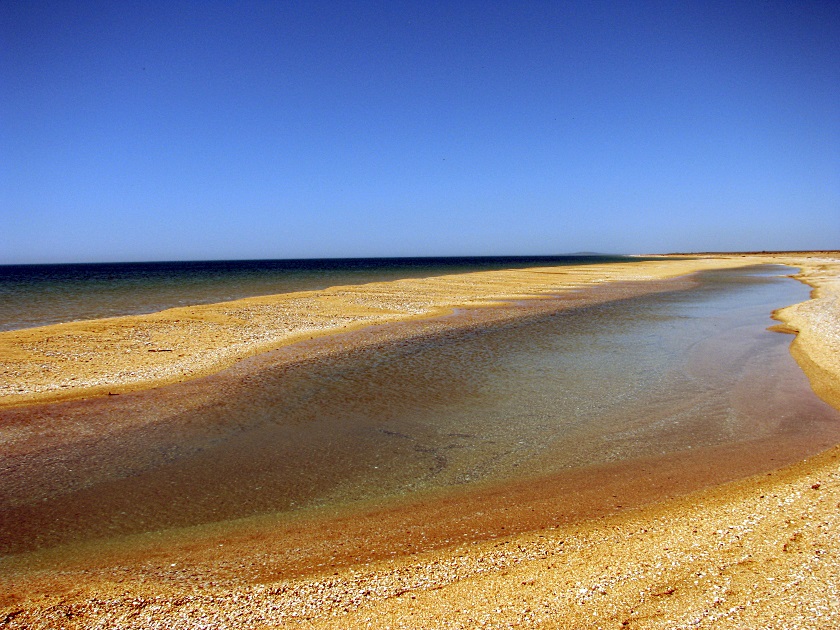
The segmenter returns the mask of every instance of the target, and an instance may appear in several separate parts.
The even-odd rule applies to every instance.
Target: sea
[[[597,254],[592,255],[536,256],[356,258],[156,262],[66,264],[0,265],[0,331],[40,326],[62,322],[149,313],[180,306],[214,303],[255,296],[323,289],[327,287],[509,268],[572,265],[644,260],[644,258]]]

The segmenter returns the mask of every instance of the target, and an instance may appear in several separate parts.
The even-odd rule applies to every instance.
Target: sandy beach
[[[709,473],[699,480],[682,458],[656,461],[661,470],[646,482],[645,461],[600,470],[595,487],[583,477],[548,478],[357,510],[325,520],[314,514],[254,519],[127,537],[98,545],[50,549],[0,558],[0,628],[269,628],[282,626],[408,628],[478,627],[615,628],[832,628],[840,625],[840,447],[836,447],[779,470],[755,474],[751,461],[721,477],[713,464],[726,453],[710,452]],[[150,315],[79,322],[0,333],[0,408],[24,410],[39,403],[87,399],[169,386],[220,372],[247,358],[314,338],[340,344],[344,332],[365,336],[367,327],[394,323],[396,332],[465,307],[491,311],[491,306],[544,296],[586,294],[591,301],[652,290],[656,283],[704,270],[768,263],[798,266],[798,279],[813,288],[811,300],[777,311],[778,330],[797,333],[790,350],[821,398],[840,410],[840,256],[829,251],[804,254],[702,256],[618,264],[489,272],[346,287],[174,309]],[[38,439],[57,445],[85,427],[42,427]],[[584,488],[578,514],[558,519],[558,507],[573,488]],[[32,447],[32,436],[5,426],[6,453]],[[619,507],[612,500],[617,487],[625,494]]]

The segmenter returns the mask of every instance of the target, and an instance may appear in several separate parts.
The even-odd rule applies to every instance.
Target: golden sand
[[[840,628],[840,446],[826,452],[784,469],[578,522],[563,523],[534,517],[531,528],[509,535],[503,526],[520,521],[517,508],[539,505],[524,495],[544,496],[549,516],[553,491],[549,486],[513,487],[475,499],[464,496],[401,511],[398,506],[366,520],[353,515],[331,523],[337,530],[310,532],[307,520],[281,522],[267,518],[194,530],[142,536],[96,550],[48,551],[0,560],[0,628],[319,627],[433,628],[516,627],[575,628]],[[408,318],[443,312],[459,304],[482,304],[522,295],[554,293],[590,282],[672,277],[700,269],[773,261],[801,267],[800,279],[815,288],[811,300],[776,313],[783,326],[799,332],[791,350],[821,397],[840,409],[840,255],[825,254],[733,257],[558,269],[559,278],[542,271],[497,272],[432,280],[336,289],[315,294],[262,298],[193,309],[195,319],[184,321],[189,308],[148,316],[50,327],[4,336],[2,349],[17,349],[6,369],[19,374],[16,386],[25,390],[6,394],[10,403],[102,392],[91,376],[74,386],[72,352],[98,347],[96,339],[115,339],[100,370],[120,376],[120,388],[139,388],[185,377],[160,368],[158,352],[136,364],[122,356],[148,342],[159,350],[176,339],[156,335],[181,323],[194,324],[190,345],[177,348],[194,374],[219,369],[238,358],[317,332],[323,333],[391,318]],[[293,572],[281,570],[275,558],[300,553],[318,557],[315,539],[326,549],[355,540],[343,561]],[[452,538],[434,550],[411,553],[417,517],[432,528],[437,518]],[[494,535],[459,543],[461,514],[480,514],[470,500],[481,500],[487,513],[481,527],[497,526]],[[234,354],[219,353],[222,332],[237,335],[237,320],[249,331]],[[54,357],[54,378],[28,378],[25,363]],[[272,337],[249,343],[246,336],[260,330],[257,322],[268,322]],[[280,327],[277,311],[297,313],[282,321],[315,327],[310,329]],[[53,343],[66,354],[47,355],[44,348]],[[132,337],[133,326],[150,334]]]

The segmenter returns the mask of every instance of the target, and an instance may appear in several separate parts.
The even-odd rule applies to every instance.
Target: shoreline
[[[148,628],[181,627],[305,627],[309,628],[530,627],[741,628],[745,627],[836,628],[840,557],[837,550],[840,496],[840,446],[826,452],[777,471],[734,481],[622,512],[595,517],[581,523],[560,524],[479,542],[453,544],[444,548],[364,561],[334,569],[317,568],[302,576],[252,578],[248,573],[264,554],[258,537],[251,535],[238,540],[218,537],[231,552],[204,565],[177,561],[152,549],[141,562],[117,551],[109,565],[62,567],[59,579],[42,569],[40,586],[46,594],[0,605],[0,616],[9,628],[85,628],[95,623],[106,628]],[[220,580],[215,576],[220,567],[227,575]]]
[[[65,576],[57,576],[45,551],[46,574],[17,577],[47,586],[65,585],[56,597],[37,603],[34,599],[0,602],[0,618],[10,627],[50,627],[75,615],[74,628],[107,617],[115,627],[156,627],[177,616],[192,621],[183,628],[209,623],[254,627],[299,621],[308,627],[365,627],[372,618],[376,627],[507,627],[508,623],[553,627],[737,627],[749,626],[832,627],[840,617],[836,585],[840,577],[840,520],[840,446],[779,470],[677,495],[652,504],[631,505],[616,513],[591,514],[581,522],[543,522],[514,534],[506,510],[532,483],[495,496],[496,514],[487,515],[487,523],[501,527],[492,541],[445,545],[419,554],[404,547],[391,557],[385,543],[379,556],[343,563],[334,570],[312,567],[291,578],[243,572],[242,557],[259,560],[268,550],[256,529],[238,539],[222,534],[224,553],[209,545],[191,568],[172,565],[163,545],[150,536],[145,558],[118,556],[98,569],[65,565]],[[810,301],[782,309],[774,315],[787,331],[799,331],[791,351],[823,399],[840,409],[840,323],[838,270],[840,261],[781,256],[759,261],[800,266],[798,279],[815,287]],[[219,568],[230,578],[215,587],[196,586]],[[133,574],[113,571],[136,562],[149,577]],[[399,518],[393,509],[383,515]]]

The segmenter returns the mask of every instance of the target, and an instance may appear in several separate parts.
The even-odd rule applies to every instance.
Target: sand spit
[[[372,561],[360,552],[356,563],[334,569],[324,566],[294,578],[257,571],[253,567],[270,563],[269,547],[258,535],[219,533],[212,547],[181,546],[182,560],[162,551],[154,536],[143,544],[114,549],[109,559],[92,560],[50,552],[0,559],[0,628],[477,628],[537,627],[558,628],[840,628],[840,446],[836,448],[787,468],[576,524],[548,524],[512,536],[499,531],[495,539],[465,544],[453,539],[448,547],[423,553],[382,553]],[[819,394],[836,407],[840,400],[840,255],[823,253],[665,262],[633,266],[609,278],[627,280],[635,273],[652,278],[678,275],[702,268],[776,261],[800,267],[799,279],[814,287],[812,300],[777,312],[781,325],[799,332],[792,350]],[[435,307],[444,310],[457,303],[481,303],[518,293],[505,284],[506,291]],[[505,511],[517,509],[505,494],[490,508]],[[145,551],[133,556],[131,547]]]
[[[702,270],[761,263],[768,257],[715,256],[698,259],[666,260],[483,272],[332,288],[315,292],[302,292],[251,298],[216,304],[176,308],[152,314],[74,322],[0,333],[0,406],[6,406],[116,394],[182,381],[217,372],[244,358],[315,336],[333,334],[387,322],[424,318],[446,313],[459,306],[481,306],[523,298],[556,294],[597,284],[670,278]]]

